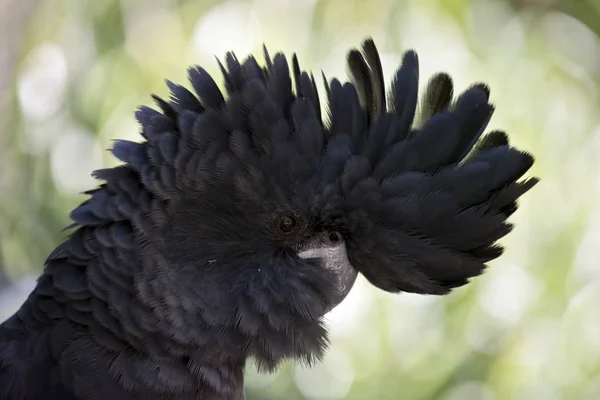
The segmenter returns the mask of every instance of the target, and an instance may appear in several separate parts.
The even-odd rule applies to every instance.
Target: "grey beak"
[[[335,286],[336,288],[330,299],[332,302],[331,307],[326,311],[329,311],[342,302],[352,288],[356,280],[358,273],[352,266],[348,260],[345,242],[341,241],[334,243],[325,243],[321,240],[317,240],[304,246],[302,250],[297,253],[300,258],[305,259],[319,259],[324,268],[331,270],[335,273],[336,279]]]

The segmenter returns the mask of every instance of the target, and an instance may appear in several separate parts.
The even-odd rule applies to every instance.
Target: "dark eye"
[[[341,241],[342,239],[341,235],[337,232],[331,232],[328,237],[330,242],[333,243],[337,243]]]
[[[289,233],[291,232],[296,228],[297,224],[297,220],[294,216],[290,215],[284,215],[279,218],[278,225],[278,227],[281,231],[285,233]]]

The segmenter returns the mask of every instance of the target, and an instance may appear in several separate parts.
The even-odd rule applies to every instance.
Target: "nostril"
[[[339,233],[335,232],[332,232],[329,234],[329,238],[330,242],[335,243],[337,243],[341,241],[341,237]]]

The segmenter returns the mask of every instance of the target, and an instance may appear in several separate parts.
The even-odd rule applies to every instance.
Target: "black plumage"
[[[352,82],[326,81],[327,122],[322,121],[320,97],[312,74],[302,71],[295,55],[290,66],[282,53],[271,58],[265,48],[266,66],[262,68],[252,56],[242,63],[231,53],[221,65],[227,96],[201,66],[188,70],[193,92],[169,81],[170,100],[154,97],[159,110],[142,106],[136,113],[145,142],[115,141],[111,151],[124,165],[93,172],[102,183],[72,214],[71,235],[51,253],[36,287],[19,311],[0,326],[0,399],[181,399],[243,399],[243,370],[248,359],[254,358],[262,369],[271,370],[290,357],[311,363],[320,360],[328,342],[322,316],[345,297],[359,272],[381,290],[443,295],[483,272],[487,262],[502,254],[497,241],[511,231],[506,219],[517,209],[516,200],[538,182],[535,178],[520,180],[533,164],[533,157],[510,146],[505,132],[494,132],[481,136],[493,112],[486,85],[473,85],[454,100],[451,77],[440,73],[431,80],[418,110],[418,56],[407,51],[386,96],[380,59],[373,40],[366,40],[361,50],[352,50],[347,57]]]

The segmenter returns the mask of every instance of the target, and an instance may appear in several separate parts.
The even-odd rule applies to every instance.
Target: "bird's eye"
[[[342,239],[341,235],[337,232],[331,232],[328,237],[330,242],[333,243],[338,243],[343,240]]]
[[[280,217],[278,222],[278,226],[281,231],[285,233],[289,233],[291,232],[296,228],[297,224],[297,220],[294,216],[290,215],[284,215]]]

